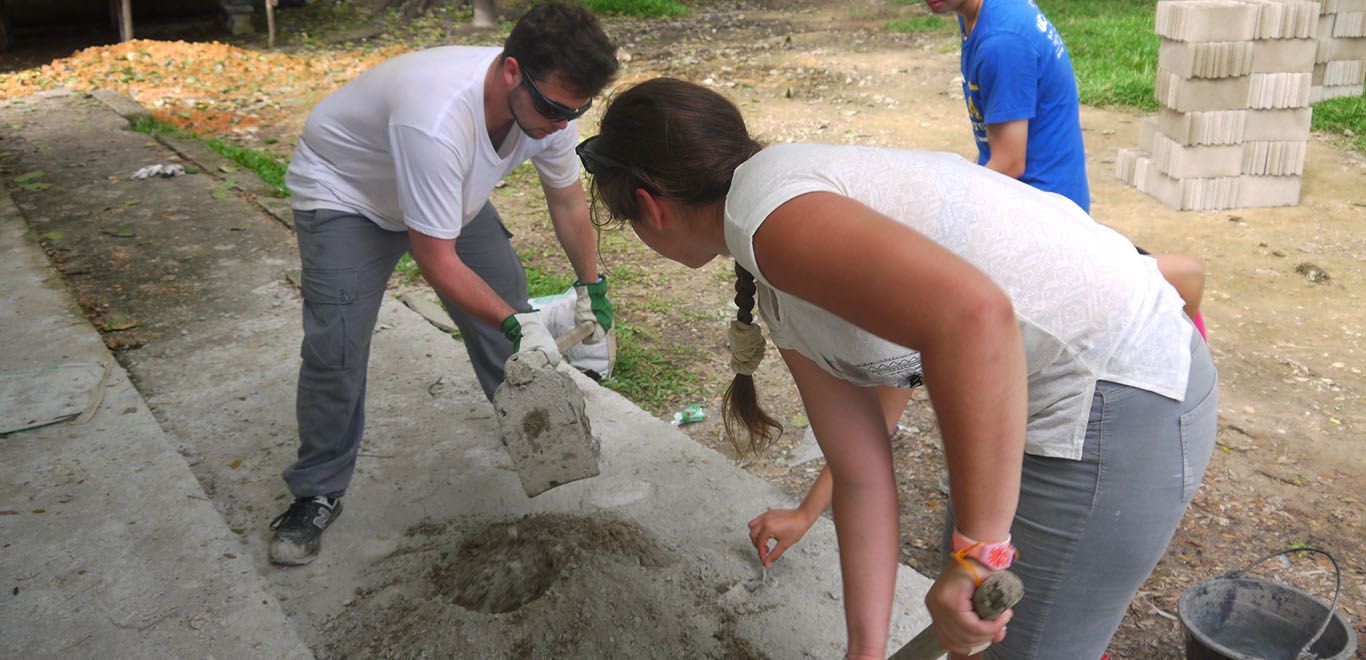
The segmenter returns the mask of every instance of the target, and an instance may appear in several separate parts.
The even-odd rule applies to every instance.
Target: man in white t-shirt
[[[503,364],[514,351],[540,350],[552,365],[561,360],[553,338],[527,305],[527,278],[498,213],[488,201],[496,182],[529,159],[538,171],[555,231],[578,277],[576,321],[597,324],[589,343],[602,340],[613,322],[606,281],[597,274],[594,233],[579,176],[574,121],[616,74],[615,47],[586,8],[551,2],[533,7],[515,25],[503,47],[444,47],[410,53],[382,63],[323,100],[310,113],[287,174],[301,255],[304,335],[297,399],[299,458],[282,475],[295,498],[288,510],[272,522],[271,562],[288,565],[307,564],[319,554],[322,533],[341,510],[363,435],[367,364],[371,335],[389,277],[401,255],[410,252],[459,328],[482,389],[489,398],[503,378]]]

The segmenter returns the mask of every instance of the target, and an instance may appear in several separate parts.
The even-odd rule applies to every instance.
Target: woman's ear
[[[653,229],[661,229],[664,223],[664,208],[655,197],[643,188],[636,188],[634,193],[638,206],[641,210],[643,216],[637,220],[645,223]]]

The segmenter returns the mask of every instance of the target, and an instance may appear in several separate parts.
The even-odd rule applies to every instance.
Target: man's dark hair
[[[504,44],[503,57],[514,57],[523,69],[523,74],[541,80],[557,71],[565,83],[584,96],[594,96],[610,82],[617,72],[616,47],[602,30],[596,17],[584,6],[556,2],[547,2],[535,6],[519,19]]]

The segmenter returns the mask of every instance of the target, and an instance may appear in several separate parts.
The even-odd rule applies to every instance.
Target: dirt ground
[[[1366,330],[1366,230],[1366,155],[1345,149],[1329,135],[1311,138],[1300,206],[1179,214],[1113,179],[1115,151],[1136,145],[1140,113],[1084,107],[1082,116],[1095,217],[1152,251],[1184,253],[1202,259],[1209,273],[1203,308],[1221,381],[1219,444],[1202,486],[1167,554],[1138,595],[1109,649],[1112,658],[1179,658],[1183,641],[1176,614],[1179,595],[1194,584],[1279,550],[1309,545],[1332,551],[1342,568],[1341,609],[1359,631],[1366,612],[1366,527],[1361,500],[1366,480],[1360,437],[1365,422],[1362,331]],[[956,42],[952,36],[891,34],[882,25],[919,8],[862,0],[837,7],[775,0],[763,3],[705,3],[681,20],[609,19],[606,28],[621,44],[623,84],[663,74],[702,82],[732,96],[762,140],[890,145],[974,154],[958,82]],[[700,403],[710,418],[684,429],[697,441],[727,454],[792,496],[791,502],[754,502],[756,516],[766,507],[794,505],[823,465],[819,459],[789,468],[804,435],[800,401],[780,360],[770,359],[757,375],[762,402],[788,429],[775,445],[759,455],[738,456],[723,436],[718,422],[721,393],[729,377],[723,327],[733,314],[730,263],[715,262],[693,272],[644,252],[629,233],[607,232],[601,243],[621,321],[640,330],[640,341],[696,377],[651,411],[666,418],[689,403]],[[300,36],[310,17],[285,11],[284,51],[328,63],[312,73],[282,55],[265,55],[289,73],[275,80],[275,66],[258,66],[252,94],[202,92],[188,103],[165,85],[139,92],[137,78],[116,82],[150,108],[189,125],[222,129],[217,135],[231,142],[287,155],[309,107],[359,68],[342,62],[444,41],[490,43],[492,38],[440,20],[398,28],[362,23],[344,30]],[[903,560],[924,574],[936,573],[944,499],[937,486],[941,460],[933,414],[922,392],[909,406],[894,445],[902,502]],[[520,249],[544,269],[569,269],[557,250],[534,178],[516,177],[494,195]],[[1306,557],[1265,563],[1259,571],[1326,597],[1332,593],[1332,566]],[[0,90],[13,95],[42,84],[33,75],[0,79]],[[579,122],[582,135],[592,134],[598,110]],[[431,552],[415,540],[413,552]]]

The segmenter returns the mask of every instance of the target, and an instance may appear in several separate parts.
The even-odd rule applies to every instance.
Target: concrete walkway
[[[101,404],[88,423],[52,425],[0,437],[0,580],[0,656],[18,658],[159,658],[313,658],[256,569],[237,535],[230,532],[121,366],[114,362],[99,335],[75,305],[39,247],[33,243],[9,195],[0,193],[0,335],[4,340],[0,371],[9,372],[77,363],[110,363]]]
[[[376,568],[400,552],[419,524],[470,526],[534,512],[611,516],[638,524],[674,557],[660,572],[672,588],[651,596],[685,623],[714,608],[734,623],[734,636],[764,657],[840,657],[845,639],[833,526],[823,518],[762,582],[744,524],[765,507],[791,505],[780,492],[622,398],[580,376],[593,429],[602,443],[602,475],[526,499],[502,447],[491,407],[482,397],[461,346],[400,303],[386,300],[373,342],[365,443],[343,515],[327,535],[322,556],[308,567],[284,570],[266,562],[267,523],[288,501],[279,474],[294,454],[293,387],[298,358],[300,300],[287,274],[297,263],[290,230],[268,211],[284,214],[256,177],[216,161],[191,142],[159,141],[127,129],[132,108],[78,94],[53,94],[0,105],[0,140],[8,179],[39,170],[47,188],[12,186],[22,220],[7,202],[3,214],[0,329],[6,344],[0,370],[97,360],[106,353],[99,337],[61,289],[62,281],[32,241],[45,236],[74,295],[103,319],[132,319],[136,327],[104,336],[123,349],[103,405],[86,427],[63,425],[17,433],[0,440],[0,566],[0,646],[23,657],[284,657],[337,655],[335,622],[384,604],[360,596],[391,591],[427,599],[425,567],[397,580]],[[529,629],[549,626],[549,617],[584,616],[590,602],[569,611],[534,604],[506,616],[456,610],[448,624],[475,631],[461,639],[464,657],[565,657],[578,649],[529,645]],[[892,650],[927,622],[921,599],[929,581],[903,566],[898,579]],[[164,180],[132,181],[135,169],[158,162],[194,164],[200,172]],[[632,626],[621,626],[606,648],[634,649]],[[678,657],[684,646],[645,647],[647,657]],[[683,637],[710,639],[717,624],[704,622]]]

